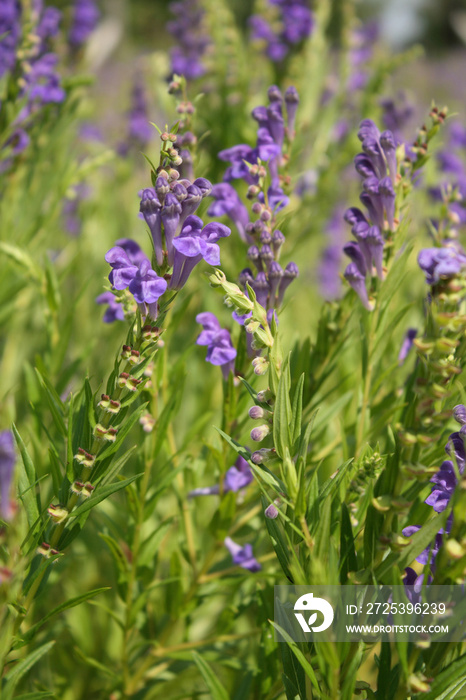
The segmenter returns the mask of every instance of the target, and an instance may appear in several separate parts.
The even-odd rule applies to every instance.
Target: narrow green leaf
[[[301,434],[302,422],[302,407],[304,383],[305,376],[302,372],[298,381],[293,398],[291,427],[290,432],[292,446],[296,443]]]
[[[355,548],[354,539],[350,517],[347,505],[343,502],[341,506],[340,547],[340,582],[343,586],[346,582],[350,571],[357,571],[357,560]]]
[[[48,613],[37,623],[27,631],[25,638],[29,642],[35,635],[40,628],[50,619],[56,615],[68,609],[75,607],[88,600],[110,589],[110,587],[105,587],[101,588],[98,588],[71,599],[60,605]]]
[[[437,674],[432,684],[431,689],[428,693],[422,695],[422,700],[453,700],[453,698],[459,698],[458,694],[462,689],[466,687],[466,654],[454,661]]]
[[[278,455],[284,459],[285,453],[286,448],[291,449],[290,427],[292,422],[292,418],[290,396],[290,391],[291,383],[289,365],[289,356],[284,362],[279,380],[276,401],[274,408],[273,433],[274,444]]]
[[[311,682],[314,688],[316,694],[316,698],[320,698],[321,696],[319,683],[318,682],[314,670],[298,646],[296,642],[294,642],[290,635],[278,624],[271,620],[269,621],[272,625],[286,641],[286,643],[298,660],[300,665]]]
[[[42,375],[40,371],[36,368],[36,372],[39,378],[40,384],[43,390],[55,427],[63,438],[68,437],[63,414],[63,404],[48,379]]]
[[[229,695],[225,688],[221,683],[217,676],[202,656],[193,651],[192,653],[193,659],[197,666],[208,688],[213,700],[229,700]]]
[[[173,517],[163,523],[150,534],[142,544],[138,555],[137,562],[138,567],[149,566],[153,564],[153,561],[160,547],[162,541],[172,524]]]
[[[35,488],[31,488],[36,482],[37,479],[34,465],[25,446],[23,441],[18,432],[15,425],[13,423],[12,430],[23,461],[17,465],[18,483],[18,487],[21,499],[25,509],[29,526],[31,528],[40,520],[40,516],[37,498],[35,492]]]
[[[1,692],[1,696],[2,700],[12,700],[14,696],[14,691],[18,683],[25,674],[54,646],[55,642],[51,641],[43,645],[35,650],[24,659],[15,664],[4,677],[4,685]]]

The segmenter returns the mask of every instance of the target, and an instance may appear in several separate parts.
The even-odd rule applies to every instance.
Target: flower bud
[[[274,504],[270,504],[265,510],[264,513],[265,517],[269,519],[275,519],[277,518],[279,513],[277,508],[276,508]]]
[[[453,416],[458,423],[462,425],[466,425],[466,408],[464,405],[460,404],[453,408]]]
[[[264,424],[260,426],[253,429],[250,434],[251,439],[256,442],[260,442],[265,439],[270,432],[270,425]]]
[[[247,191],[246,196],[248,199],[255,199],[259,193],[260,192],[260,188],[258,186],[254,185],[250,185]]]
[[[252,406],[249,410],[248,414],[251,419],[255,420],[264,418],[266,416],[266,412],[264,409],[259,406]]]
[[[252,360],[253,371],[256,375],[261,376],[266,374],[268,370],[269,364],[265,357],[257,357]]]

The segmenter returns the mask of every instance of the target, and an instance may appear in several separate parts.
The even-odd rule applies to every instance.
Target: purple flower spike
[[[461,425],[465,425],[466,423],[466,408],[464,405],[460,404],[453,408],[453,415],[456,421]]]
[[[12,510],[10,504],[10,492],[13,474],[16,458],[13,434],[8,430],[0,431],[0,516],[5,520],[9,520],[12,516]]]
[[[417,329],[411,328],[407,330],[407,331],[400,350],[398,358],[398,362],[399,366],[403,365],[413,345],[414,340],[417,335]]]
[[[163,249],[161,223],[161,205],[159,200],[156,195],[154,189],[143,189],[140,205],[140,210],[150,230],[152,236],[157,264],[162,267],[164,258]]]
[[[224,543],[232,557],[234,564],[253,572],[257,572],[262,568],[259,562],[254,558],[251,544],[247,544],[243,547],[235,542],[228,536],[224,541]]]
[[[270,289],[266,274],[264,271],[260,271],[251,285],[256,295],[257,301],[262,307],[267,308],[267,301]]]
[[[123,290],[127,288],[135,276],[138,271],[138,267],[132,263],[126,251],[121,246],[115,246],[109,250],[105,256],[105,260],[111,265],[112,269],[108,278],[113,287],[117,290]]]
[[[196,185],[189,185],[187,188],[187,196],[182,203],[182,212],[180,218],[179,224],[181,225],[185,222],[188,217],[193,215],[198,208],[203,197],[202,192]]]
[[[344,274],[345,278],[353,289],[358,295],[363,305],[368,311],[372,311],[374,307],[369,301],[365,281],[365,276],[362,275],[355,263],[350,263],[347,267]]]
[[[288,134],[292,137],[294,133],[295,129],[295,123],[297,110],[299,102],[299,94],[294,86],[290,86],[285,93],[285,104],[287,116],[287,124]]]
[[[182,206],[179,202],[175,194],[168,193],[166,196],[164,205],[161,212],[161,216],[164,227],[165,239],[167,254],[168,265],[172,268],[174,260],[174,255],[173,240],[175,236],[180,219],[180,217],[182,210]]]
[[[278,289],[277,303],[276,305],[278,309],[282,304],[285,292],[289,285],[298,277],[299,273],[298,267],[294,262],[290,262],[286,267],[281,278]]]
[[[203,330],[195,342],[199,345],[208,345],[206,361],[214,365],[221,366],[224,378],[226,381],[231,370],[234,372],[234,363],[237,353],[231,342],[231,337],[228,330],[222,329],[215,315],[209,312],[196,315],[196,321],[203,326]]]
[[[167,288],[167,282],[156,274],[150,267],[149,261],[145,260],[140,265],[133,279],[129,285],[129,290],[133,295],[143,315],[147,315],[146,310],[146,304],[148,313],[154,321],[157,316],[157,301],[163,295]]]
[[[106,309],[102,320],[106,323],[111,323],[118,320],[123,322],[124,318],[124,311],[122,305],[116,301],[114,294],[110,291],[107,291],[98,296],[95,300],[97,304],[108,304],[108,308]]]
[[[69,41],[72,46],[76,48],[82,45],[88,38],[94,29],[98,21],[100,14],[96,4],[93,0],[75,0],[73,10],[73,15],[72,24],[69,35]]]

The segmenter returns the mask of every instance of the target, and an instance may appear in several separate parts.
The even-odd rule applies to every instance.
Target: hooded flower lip
[[[228,536],[224,541],[224,543],[232,557],[234,564],[239,566],[252,572],[257,572],[262,568],[259,562],[254,558],[251,544],[246,544],[242,546],[236,543]]]
[[[112,269],[109,275],[109,281],[115,289],[120,291],[126,289],[135,276],[138,270],[138,267],[132,263],[126,251],[121,246],[115,246],[109,250],[105,256],[105,260],[111,265]]]
[[[134,276],[129,285],[129,291],[133,294],[135,301],[139,304],[147,303],[149,305],[154,304],[163,295],[167,288],[167,281],[161,278],[150,268],[150,264],[148,260],[144,260],[140,264]]]
[[[230,236],[231,230],[226,226],[216,222],[210,223],[203,227],[203,222],[199,217],[191,215],[186,220],[179,235],[172,241],[175,249],[173,272],[170,284],[170,289],[181,289],[186,282],[191,272],[200,260],[204,259],[209,264],[216,266],[220,264],[220,249],[217,242],[220,238]]]
[[[12,515],[10,504],[10,492],[16,458],[13,434],[8,430],[0,431],[0,516],[5,520],[9,520]]]

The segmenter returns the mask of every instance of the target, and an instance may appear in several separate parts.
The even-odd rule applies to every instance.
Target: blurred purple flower
[[[222,329],[218,320],[215,315],[209,312],[204,312],[196,316],[196,322],[203,326],[203,330],[198,337],[196,341],[198,345],[208,345],[206,361],[214,365],[221,366],[223,376],[226,381],[230,372],[234,372],[234,363],[237,353],[236,349],[233,347],[230,334],[228,330]]]
[[[217,217],[227,215],[235,225],[241,238],[245,242],[252,241],[251,237],[247,235],[245,230],[249,220],[249,215],[247,210],[236,191],[232,186],[225,182],[213,186],[210,195],[215,201],[210,205],[207,213],[211,217]]]
[[[10,430],[0,431],[0,516],[5,520],[9,520],[12,515],[12,510],[10,506],[10,492],[16,458],[13,435]]]
[[[73,5],[72,22],[69,34],[69,43],[75,48],[80,47],[89,37],[96,26],[100,16],[97,4],[94,0],[75,0]]]
[[[121,304],[117,302],[115,296],[111,291],[107,291],[98,296],[95,300],[97,304],[108,304],[108,308],[106,309],[102,320],[106,323],[111,323],[118,320],[123,321],[125,317],[123,308]]]
[[[250,484],[253,480],[253,476],[247,461],[240,456],[239,455],[234,465],[228,469],[224,477],[223,492],[226,493],[230,491],[236,492]],[[205,495],[215,495],[219,493],[219,486],[218,484],[211,487],[202,487],[191,491],[188,495],[189,498]]]
[[[399,366],[403,365],[413,345],[414,340],[417,335],[417,329],[409,328],[406,333],[398,355],[398,362]]]
[[[259,562],[254,557],[251,543],[243,546],[236,543],[228,536],[224,541],[224,543],[232,557],[234,564],[253,572],[257,572],[262,568]]]
[[[277,6],[279,16],[277,24],[271,25],[265,18],[258,14],[252,15],[249,19],[249,23],[252,39],[263,41],[266,43],[265,53],[274,62],[282,62],[293,46],[309,37],[314,27],[314,18],[307,0],[269,0],[270,5]]]
[[[418,256],[418,263],[420,267],[426,274],[426,282],[432,286],[444,280],[458,275],[466,264],[466,254],[457,246],[450,245],[439,248],[430,248],[421,250]]]
[[[21,35],[21,5],[19,0],[3,0],[0,4],[0,79],[7,71],[11,71],[14,67],[16,62],[16,51],[18,42]]]
[[[196,0],[180,0],[176,2],[170,2],[169,9],[176,18],[167,23],[167,29],[178,44],[170,51],[171,61],[171,74],[183,75],[187,80],[194,80],[203,76],[207,72],[203,61],[206,51],[211,41],[204,29],[204,17],[205,13],[200,3]]]

